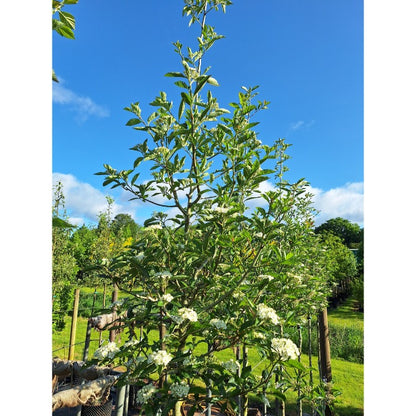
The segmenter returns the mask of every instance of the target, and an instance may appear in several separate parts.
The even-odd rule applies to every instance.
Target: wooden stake
[[[112,303],[114,303],[117,301],[118,297],[118,287],[116,283],[114,283],[113,286],[112,299]],[[115,342],[116,334],[116,330],[110,330],[109,339],[110,342]],[[114,307],[113,305],[113,311],[117,310],[116,309],[115,305]]]
[[[91,325],[90,321],[88,321],[85,340],[83,357],[83,361],[87,361],[88,359],[88,355],[90,342],[91,334]],[[90,317],[94,316],[93,315],[96,297],[96,287],[95,287],[94,291],[93,302]]]
[[[320,365],[321,379],[326,383],[332,381],[332,374],[330,353],[329,334],[328,317],[327,312],[327,308],[324,308],[320,313],[318,318],[319,320],[319,333],[320,355]],[[326,405],[325,410],[325,416],[331,416],[332,413],[328,405]]]
[[[71,325],[70,338],[69,352],[68,357],[69,360],[73,360],[74,358],[75,345],[76,335],[76,330],[78,313],[79,301],[79,297],[80,289],[75,289],[75,290],[72,319]]]

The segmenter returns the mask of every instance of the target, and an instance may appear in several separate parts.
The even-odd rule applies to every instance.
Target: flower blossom
[[[161,224],[153,224],[148,226],[147,225],[146,230],[161,230],[162,228]]]
[[[188,384],[186,382],[182,381],[181,383],[173,383],[170,388],[172,396],[178,398],[182,398],[187,396],[189,392],[190,388]]]
[[[300,354],[297,346],[290,339],[282,338],[273,338],[271,342],[271,346],[273,351],[278,354],[280,360],[285,361],[289,359],[296,359]]]
[[[125,348],[139,344],[139,341],[136,339],[132,339],[128,341],[122,346]]]
[[[156,387],[151,384],[148,384],[143,387],[138,391],[136,396],[139,403],[143,404],[147,403],[153,394],[157,391]]]
[[[161,300],[167,303],[170,303],[173,299],[174,298],[171,294],[167,293],[169,294],[164,294],[161,298]]]
[[[214,211],[218,213],[224,214],[228,212],[229,210],[229,208],[225,207],[216,207],[212,209]]]
[[[161,272],[157,272],[155,275],[155,277],[168,278],[170,278],[172,276],[170,272],[168,271],[163,271]]]
[[[156,365],[165,366],[172,360],[173,356],[165,351],[166,350],[160,350],[156,352],[154,352],[149,355],[148,362],[154,362]]]
[[[268,279],[270,281],[274,279],[274,277],[270,275],[262,275],[264,274],[260,275],[259,276],[258,275],[259,279],[265,280],[263,279]]]
[[[232,359],[230,359],[230,360],[226,362],[222,362],[221,365],[227,370],[232,373],[237,373],[240,367],[240,364]]]
[[[210,325],[211,325],[218,329],[226,329],[227,327],[226,323],[222,320],[214,318],[210,320]]]
[[[196,322],[198,319],[197,313],[192,309],[183,307],[185,308],[180,308],[178,311],[180,322],[182,322],[187,319],[188,320],[192,322]]]
[[[153,152],[156,153],[160,154],[165,155],[168,153],[169,153],[169,149],[167,147],[161,146],[156,148],[155,148]]]
[[[274,309],[266,306],[264,303],[258,305],[257,309],[257,313],[260,319],[263,320],[270,320],[273,324],[277,325],[281,322],[280,321]]]
[[[137,254],[136,258],[138,261],[142,261],[144,258],[145,257],[143,252],[141,252]]]
[[[107,358],[111,359],[114,358],[115,354],[120,351],[117,347],[115,342],[109,342],[108,344],[101,347],[97,349],[94,353],[94,358],[101,360]]]

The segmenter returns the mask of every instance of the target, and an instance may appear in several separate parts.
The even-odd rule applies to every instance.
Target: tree
[[[288,183],[284,177],[287,145],[283,139],[276,140],[271,146],[262,144],[253,129],[259,123],[252,121],[256,113],[267,108],[267,101],[255,102],[258,87],[243,87],[228,109],[220,107],[210,90],[220,84],[201,63],[206,52],[222,37],[205,21],[209,13],[232,4],[229,0],[186,0],[183,11],[200,30],[197,49],[186,48],[178,41],[174,45],[182,66],[182,71],[166,73],[180,90],[177,109],[163,91],[149,104],[156,109],[145,118],[137,101],[125,109],[134,115],[126,123],[146,137],[131,149],[138,154],[132,168],[118,171],[105,163],[103,173],[105,186],[121,187],[138,200],[161,209],[145,222],[139,239],[104,266],[119,287],[131,295],[119,306],[122,324],[130,330],[131,340],[116,352],[105,345],[95,353],[96,362],[123,363],[127,368],[119,383],[137,382],[141,388],[139,398],[148,413],[173,409],[177,401],[194,391],[188,380],[202,378],[209,391],[208,400],[195,395],[194,411],[203,399],[209,404],[223,400],[234,402],[237,395],[241,396],[245,415],[247,393],[261,391],[277,372],[286,385],[294,385],[287,372],[290,367],[307,371],[296,359],[299,353],[295,344],[282,336],[285,327],[301,324],[306,316],[326,306],[327,289],[325,264],[316,261],[322,254],[311,227],[313,215],[311,196],[306,193],[306,180]],[[265,371],[260,379],[255,378],[244,353],[249,346],[258,349],[265,359]],[[242,358],[228,363],[215,362],[214,352],[242,345]],[[134,322],[143,324],[143,338],[135,339]],[[158,376],[158,388],[145,382],[151,373]],[[148,336],[152,329],[159,329],[159,340],[155,342]],[[260,186],[268,181],[275,189],[264,192]],[[139,180],[140,175],[148,170],[152,179]],[[206,353],[200,353],[195,347],[206,343]],[[169,216],[164,210],[175,208],[175,214]],[[216,386],[216,394],[211,394],[210,386]]]
[[[342,241],[339,237],[328,231],[320,234],[319,236],[322,244],[325,249],[325,253],[324,257],[327,265],[329,276],[329,282],[333,287],[333,293],[332,297],[335,303],[351,294],[351,286],[353,281],[357,274],[357,263],[356,258],[352,252]]]
[[[52,212],[52,283],[53,305],[53,330],[62,330],[65,325],[64,319],[65,313],[69,308],[72,298],[72,288],[78,268],[70,243],[70,234],[73,227],[67,220],[65,208],[65,201],[62,183],[58,182],[54,188],[54,202]]]
[[[130,215],[121,213],[116,215],[112,221],[110,227],[115,235],[119,235],[125,240],[129,238],[136,238],[138,234],[139,227]]]
[[[316,227],[315,231],[317,234],[321,234],[325,232],[329,232],[336,236],[338,236],[347,247],[353,248],[360,243],[363,239],[363,231],[358,224],[352,223],[346,219],[338,217],[329,220],[317,227]]]

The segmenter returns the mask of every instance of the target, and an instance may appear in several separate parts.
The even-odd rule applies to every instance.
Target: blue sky
[[[271,101],[269,108],[255,119],[261,123],[255,128],[261,141],[267,144],[282,136],[291,144],[288,179],[295,180],[304,177],[310,184],[315,197],[315,207],[321,211],[316,224],[339,215],[363,226],[363,2],[359,0],[260,0],[254,3],[249,0],[236,0],[225,15],[219,12],[210,14],[207,22],[226,38],[218,41],[204,59],[204,66],[211,66],[211,73],[221,85],[213,91],[223,108],[235,100],[241,87],[259,85],[259,99]],[[118,169],[130,168],[135,155],[128,149],[144,137],[125,125],[130,116],[123,108],[136,101],[140,102],[144,114],[150,114],[149,102],[161,91],[166,91],[170,100],[177,102],[178,91],[171,78],[163,77],[166,72],[180,70],[180,63],[171,43],[179,39],[184,46],[195,46],[195,27],[188,28],[188,19],[181,15],[183,2],[179,0],[160,0],[156,2],[124,1],[116,4],[108,0],[80,0],[79,4],[66,7],[76,18],[75,41],[53,34],[53,67],[61,83],[53,85],[52,159],[54,179],[63,181],[68,214],[76,224],[94,221],[106,205],[105,194],[115,197],[115,213],[128,212],[140,223],[148,213],[133,205],[117,192],[102,187],[102,177],[93,175],[107,163]]]

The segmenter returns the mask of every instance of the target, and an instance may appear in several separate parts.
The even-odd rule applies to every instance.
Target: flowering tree
[[[210,89],[219,84],[202,64],[203,55],[222,37],[206,21],[208,14],[232,4],[230,0],[186,0],[182,13],[190,17],[190,23],[199,26],[198,48],[194,51],[177,41],[174,45],[183,67],[182,72],[167,72],[181,92],[177,109],[163,91],[151,104],[156,110],[145,118],[137,101],[125,109],[135,115],[127,122],[146,137],[131,149],[138,154],[132,169],[119,171],[105,164],[104,184],[122,188],[132,194],[132,198],[163,208],[146,221],[143,236],[107,266],[120,287],[131,295],[120,307],[124,313],[123,325],[130,330],[131,338],[123,347],[109,344],[96,351],[95,358],[103,362],[123,363],[128,369],[120,381],[141,386],[138,398],[146,414],[154,414],[156,408],[164,415],[180,400],[193,393],[191,413],[202,403],[234,403],[237,396],[245,398],[249,392],[260,392],[272,380],[277,371],[284,377],[283,369],[292,366],[299,369],[297,346],[284,336],[284,326],[296,324],[325,303],[327,289],[322,266],[317,260],[319,248],[313,242],[312,219],[314,215],[303,179],[291,185],[284,178],[287,144],[281,138],[269,146],[261,143],[253,129],[259,123],[251,121],[256,113],[267,108],[266,101],[255,102],[257,87],[243,88],[229,110],[219,106]],[[257,349],[264,359],[265,369],[261,378],[254,377],[246,357],[224,363],[217,360],[216,352],[238,345]],[[193,387],[194,380],[202,380],[208,389],[207,397],[201,397]],[[150,180],[139,180],[140,175],[147,167],[152,176]],[[159,331],[159,339],[155,342],[150,333]],[[144,328],[139,337],[135,330],[137,326]]]

